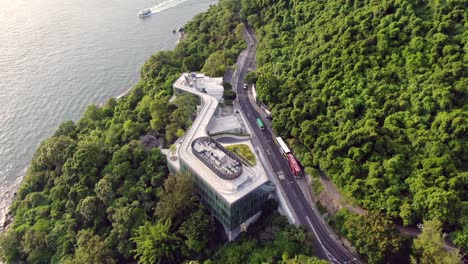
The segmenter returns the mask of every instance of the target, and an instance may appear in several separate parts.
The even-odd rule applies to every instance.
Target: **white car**
[[[247,89],[248,87],[246,83],[243,84],[243,89]]]

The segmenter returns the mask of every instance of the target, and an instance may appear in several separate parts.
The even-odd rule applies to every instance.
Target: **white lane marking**
[[[299,203],[300,208],[304,211],[305,211],[304,207],[303,207],[302,203]]]
[[[285,179],[284,172],[282,171],[278,171],[276,172],[278,176],[278,177],[280,180],[284,180]]]
[[[306,216],[306,218],[316,237],[321,246],[330,262],[331,263],[339,263],[333,255],[326,249],[325,248],[314,227],[313,226],[308,216]]]

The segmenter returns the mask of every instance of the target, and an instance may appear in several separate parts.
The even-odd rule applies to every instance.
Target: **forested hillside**
[[[239,22],[238,8],[230,1],[221,1],[220,5],[210,7],[206,13],[197,16],[185,27],[187,38],[173,51],[160,52],[151,57],[142,68],[142,79],[127,96],[118,100],[110,99],[103,107],[89,106],[82,119],[75,123],[71,121],[63,123],[52,137],[44,141],[38,149],[30,165],[12,208],[14,219],[7,232],[0,235],[0,259],[10,263],[24,262],[35,263],[105,263],[140,261],[144,263],[178,263],[183,260],[208,257],[207,242],[214,243],[212,219],[202,207],[197,205],[196,198],[192,195],[190,179],[184,176],[170,178],[166,165],[166,158],[157,146],[163,144],[167,147],[190,126],[198,100],[190,96],[180,96],[173,103],[168,102],[174,80],[184,71],[201,70],[210,54],[217,52],[221,55],[218,68],[232,63],[245,45],[243,40],[233,35]],[[148,138],[158,138],[152,142]],[[153,247],[145,247],[149,242]]]
[[[159,147],[168,147],[190,127],[198,102],[197,98],[187,95],[178,96],[172,103],[168,100],[172,93],[172,85],[182,72],[203,70],[211,75],[223,75],[226,68],[234,63],[239,53],[246,46],[243,37],[244,26],[239,18],[240,2],[236,0],[220,0],[219,4],[211,7],[207,12],[197,16],[185,26],[186,38],[172,51],[159,52],[150,58],[142,68],[140,81],[127,96],[117,100],[111,99],[101,107],[89,106],[82,119],[77,122],[67,121],[61,125],[53,136],[42,143],[36,153],[18,192],[18,196],[11,209],[14,220],[5,233],[0,233],[0,260],[9,263],[194,263],[227,263],[264,262],[290,264],[323,262],[312,256],[311,239],[304,229],[288,224],[284,218],[274,213],[275,205],[270,203],[265,209],[261,222],[257,227],[241,237],[237,243],[222,246],[219,236],[223,232],[193,194],[191,178],[186,175],[170,176],[166,166],[166,157],[162,155]]]
[[[322,0],[311,1],[289,0],[242,0],[241,14],[255,28],[258,39],[258,60],[257,83],[259,98],[271,107],[273,115],[273,128],[281,135],[290,138],[303,165],[322,169],[346,195],[353,198],[366,209],[382,210],[388,216],[408,225],[436,218],[443,222],[446,231],[456,231],[452,236],[459,246],[467,247],[468,243],[468,62],[468,2],[461,0],[423,1],[389,0],[384,1]]]

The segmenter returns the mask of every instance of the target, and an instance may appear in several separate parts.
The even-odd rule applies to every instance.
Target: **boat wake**
[[[152,14],[158,13],[166,10],[177,6],[189,0],[168,0],[161,3],[150,8],[152,12]]]

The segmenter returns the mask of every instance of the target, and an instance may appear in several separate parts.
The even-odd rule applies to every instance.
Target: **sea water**
[[[52,135],[60,123],[67,120],[78,120],[88,105],[101,103],[130,89],[139,80],[139,71],[144,62],[157,51],[171,49],[175,46],[178,36],[171,31],[182,26],[196,14],[206,10],[210,4],[215,4],[217,0],[67,0],[0,0],[0,226],[3,221],[5,212],[27,166],[40,142]],[[138,11],[151,7],[157,13],[145,18],[138,18]]]

